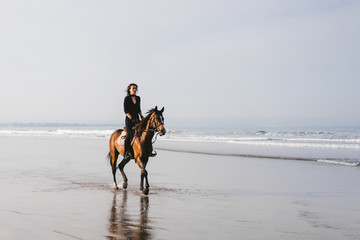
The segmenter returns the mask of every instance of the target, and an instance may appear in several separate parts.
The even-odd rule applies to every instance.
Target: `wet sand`
[[[322,164],[316,162],[292,161],[197,154],[158,150],[158,156],[151,159],[148,165],[150,192],[147,197],[139,192],[140,171],[133,161],[124,167],[129,179],[129,189],[114,191],[110,167],[105,159],[108,149],[108,139],[43,138],[39,137],[0,137],[0,239],[178,239],[335,239],[360,239],[360,168]],[[117,173],[118,183],[122,182],[121,174]]]

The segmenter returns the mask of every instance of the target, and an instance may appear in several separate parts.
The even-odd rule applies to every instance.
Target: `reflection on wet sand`
[[[149,200],[148,196],[140,196],[139,213],[134,215],[130,215],[127,205],[128,194],[127,191],[122,191],[122,199],[117,200],[119,197],[116,191],[114,191],[114,195],[109,217],[109,234],[106,239],[113,240],[133,240],[148,240],[152,239],[151,227],[149,226],[148,213],[149,204]]]

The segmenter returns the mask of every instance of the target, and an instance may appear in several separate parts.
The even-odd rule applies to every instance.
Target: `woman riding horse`
[[[163,115],[164,108],[158,110],[156,106],[155,108],[149,111],[147,116],[140,121],[135,127],[135,131],[133,143],[133,154],[129,157],[122,160],[118,166],[122,174],[124,182],[123,184],[123,188],[126,189],[128,180],[124,171],[125,165],[129,162],[131,158],[135,159],[136,164],[140,167],[141,171],[141,176],[140,189],[144,194],[148,194],[149,190],[149,185],[147,175],[146,167],[152,148],[152,140],[155,134],[157,133],[161,136],[166,133],[164,126],[164,120]],[[114,184],[116,189],[118,189],[116,180],[117,160],[119,154],[125,155],[125,148],[121,141],[121,137],[124,130],[122,129],[117,129],[111,136],[109,144],[110,150],[108,156],[112,169]],[[145,180],[145,189],[144,186],[144,178]]]

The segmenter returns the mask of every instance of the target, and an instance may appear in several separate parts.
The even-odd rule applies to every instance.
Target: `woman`
[[[136,95],[138,88],[138,87],[135,83],[131,83],[127,88],[127,95],[124,100],[124,111],[126,115],[125,122],[125,123],[127,134],[125,141],[125,147],[124,145],[125,150],[124,159],[130,159],[130,153],[129,155],[130,147],[130,141],[132,140],[134,132],[132,130],[135,124],[138,123],[143,116],[141,111],[140,102],[141,101],[140,97]]]

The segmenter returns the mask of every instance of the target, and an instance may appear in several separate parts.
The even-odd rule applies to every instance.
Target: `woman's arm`
[[[142,117],[140,119],[144,118],[143,117],[141,109],[141,99],[142,98],[138,97],[139,105],[139,109],[138,109],[140,117]]]

